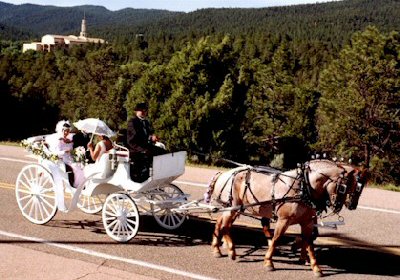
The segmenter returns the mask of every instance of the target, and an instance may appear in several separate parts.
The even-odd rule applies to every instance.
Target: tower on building
[[[82,19],[81,28],[80,37],[87,37],[86,20],[85,15],[84,13],[84,18]]]

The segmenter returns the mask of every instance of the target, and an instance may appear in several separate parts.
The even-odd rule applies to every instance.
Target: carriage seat
[[[112,153],[112,149],[102,155],[99,160],[92,164],[87,164],[89,165],[85,166],[84,171],[85,178],[104,179],[108,178],[112,176],[115,170],[112,169],[112,161],[110,158],[110,154]]]

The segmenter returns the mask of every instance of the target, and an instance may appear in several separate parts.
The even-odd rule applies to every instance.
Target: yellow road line
[[[9,189],[15,189],[15,184],[10,184],[2,182],[0,182],[0,188]]]
[[[0,182],[0,188],[6,189],[10,189],[15,190],[15,184],[10,184],[2,182]],[[71,194],[67,193],[65,195],[66,198],[72,198]]]

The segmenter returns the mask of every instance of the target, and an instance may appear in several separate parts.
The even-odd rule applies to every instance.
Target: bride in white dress
[[[94,149],[92,141],[88,144],[88,148],[90,152],[90,154],[95,163],[87,165],[84,169],[84,173],[86,177],[87,178],[95,173],[100,173],[104,172],[104,169],[103,162],[107,162],[108,159],[103,157],[103,155],[108,153],[112,148],[113,150],[113,144],[111,140],[106,136],[102,135],[98,135],[99,140]]]

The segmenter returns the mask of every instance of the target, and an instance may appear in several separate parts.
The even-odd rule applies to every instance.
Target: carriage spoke
[[[52,204],[45,199],[43,199],[42,197],[40,198],[42,202],[51,208],[52,206]],[[45,195],[44,197],[46,197]]]
[[[179,220],[178,216],[172,213],[171,214],[171,220],[174,227],[179,221]]]
[[[33,193],[29,190],[18,190],[19,193],[22,193],[30,195]]]
[[[122,228],[123,236],[124,234],[127,238],[129,235],[129,231],[126,223],[124,223],[122,224]]]
[[[34,216],[37,221],[38,219],[38,202],[36,197],[34,200]]]
[[[46,213],[47,217],[48,215],[49,217],[50,213],[47,208],[46,205],[51,209],[52,206],[47,200],[43,199],[42,201],[47,205],[42,204],[43,209]]]
[[[127,219],[127,223],[130,224],[134,225],[136,228],[138,224],[138,222],[135,218],[135,220],[131,219]]]
[[[26,195],[21,197],[22,196],[18,196],[18,200],[21,202],[24,200],[31,198],[31,194]]]
[[[112,221],[116,220],[116,217],[114,216],[109,216],[111,217],[107,217],[103,220],[108,221]]]
[[[114,225],[119,221],[116,219],[115,218],[112,222],[107,225],[108,230],[109,229],[113,228],[114,229]],[[114,230],[112,231],[114,232]]]
[[[111,217],[117,217],[117,214],[114,212],[105,211],[107,212],[105,213]]]
[[[22,210],[25,211],[25,210],[28,206],[32,204],[33,200],[33,197],[30,197],[30,198],[26,204],[25,204],[23,208],[22,206]]]
[[[39,173],[37,176],[36,181],[37,185],[41,186],[45,186],[44,185],[42,182],[43,177],[43,173]]]
[[[30,205],[29,216],[32,216],[35,205],[35,203],[33,202],[35,202],[33,197],[32,197]]]
[[[22,185],[29,191],[31,190],[31,185],[29,184],[29,180],[26,184],[25,182],[21,180],[20,183]],[[22,191],[21,188],[20,191]]]
[[[41,193],[41,197],[43,197],[51,199],[55,199],[55,196],[54,195],[42,194]]]
[[[136,230],[133,228],[135,227],[136,229],[137,225],[137,222],[129,219],[127,221],[127,228],[128,226],[131,230],[132,231]],[[134,227],[131,226],[134,225]]]
[[[163,223],[166,223],[167,217],[165,214],[163,217]]]
[[[43,220],[44,220],[43,210],[43,206],[41,202],[40,203],[40,198],[38,198],[37,205],[39,211],[38,211],[40,215],[42,221]]]
[[[31,180],[32,177],[33,179],[33,175],[31,169],[28,169],[29,171],[28,170],[30,178],[28,179],[27,175],[24,174],[25,177],[28,182],[32,181]]]
[[[121,224],[119,220],[117,223],[117,228],[116,226],[117,230],[117,236],[120,236],[121,226]]]
[[[22,183],[29,189],[31,188],[30,183],[31,180],[29,179],[25,173],[23,173],[23,176],[26,182],[25,184],[25,182],[21,180],[21,184]]]
[[[50,181],[49,177],[47,176],[45,176],[45,180],[42,185],[42,186],[46,186]]]

